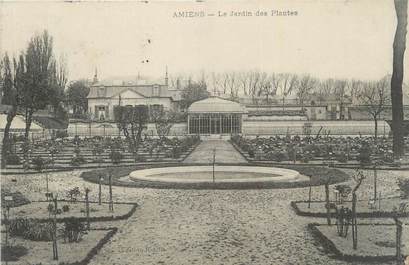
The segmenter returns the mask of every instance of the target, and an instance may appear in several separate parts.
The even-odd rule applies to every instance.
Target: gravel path
[[[123,201],[135,201],[142,204],[134,215],[127,220],[118,222],[93,224],[97,226],[119,226],[119,232],[98,254],[89,264],[103,264],[239,264],[352,264],[330,258],[316,244],[306,229],[306,225],[311,222],[322,222],[326,220],[300,217],[295,215],[289,205],[291,200],[307,199],[308,188],[264,190],[161,190],[114,187],[114,198]],[[2,185],[30,194],[30,198],[38,197],[44,186],[44,176],[32,175],[28,176],[2,176]],[[91,198],[97,194],[97,185],[83,182],[78,171],[69,173],[54,173],[51,178],[50,190],[62,192],[69,187],[78,186],[82,189],[85,185],[91,188]],[[398,171],[392,172],[384,171],[378,173],[379,189],[385,194],[396,193],[396,177],[409,177],[409,172]],[[359,198],[366,198],[367,191],[371,185],[371,172],[368,172],[368,179],[363,185]],[[313,197],[323,199],[324,187],[313,187]],[[17,178],[17,183],[11,182],[11,178]],[[102,191],[107,194],[107,186]]]
[[[200,143],[196,148],[184,161],[184,163],[212,163],[213,159],[213,150],[216,149],[216,162],[221,163],[248,163],[243,157],[228,141],[222,140],[207,140]]]

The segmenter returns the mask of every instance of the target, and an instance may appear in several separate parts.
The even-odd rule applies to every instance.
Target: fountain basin
[[[215,165],[215,182],[230,183],[279,182],[296,182],[309,181],[309,178],[294,170],[272,167],[248,166],[223,166]],[[136,181],[165,182],[168,183],[213,183],[213,166],[183,166],[181,167],[172,167],[156,168],[137,170],[130,173],[129,178]]]

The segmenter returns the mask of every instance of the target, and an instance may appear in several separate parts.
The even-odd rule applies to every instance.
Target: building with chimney
[[[88,101],[88,110],[94,120],[114,120],[114,106],[127,106],[146,105],[151,110],[155,108],[162,108],[166,110],[178,110],[181,97],[180,93],[181,91],[175,88],[170,88],[168,82],[168,73],[166,72],[163,82],[156,82],[148,83],[138,78],[135,82],[126,82],[122,81],[121,83],[115,82],[107,84],[98,80],[97,70],[93,79],[93,83],[90,88],[90,91],[87,97]]]

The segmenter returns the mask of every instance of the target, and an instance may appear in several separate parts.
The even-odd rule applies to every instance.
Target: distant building
[[[167,73],[163,84],[157,83],[147,84],[140,80],[136,82],[127,82],[107,84],[98,81],[97,73],[95,74],[93,82],[90,88],[90,92],[88,96],[88,110],[92,118],[98,120],[114,120],[114,106],[129,106],[144,105],[148,106],[150,110],[156,108],[162,108],[166,110],[176,110],[180,107],[178,103],[181,99],[180,90],[174,89],[170,89],[168,85],[168,78]]]

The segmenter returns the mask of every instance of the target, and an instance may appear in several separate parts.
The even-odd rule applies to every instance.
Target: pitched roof
[[[169,90],[167,86],[161,85],[115,85],[109,86],[99,85],[91,86],[90,91],[87,97],[88,99],[93,98],[111,98],[125,91],[130,90],[136,93],[148,98],[155,97],[164,97],[171,98],[174,100],[180,100],[180,91],[174,90]],[[153,91],[154,86],[158,86],[159,90],[159,96],[154,95]]]
[[[189,113],[246,113],[245,107],[243,106],[239,103],[223,99],[216,97],[212,97],[192,103],[188,110]]]

